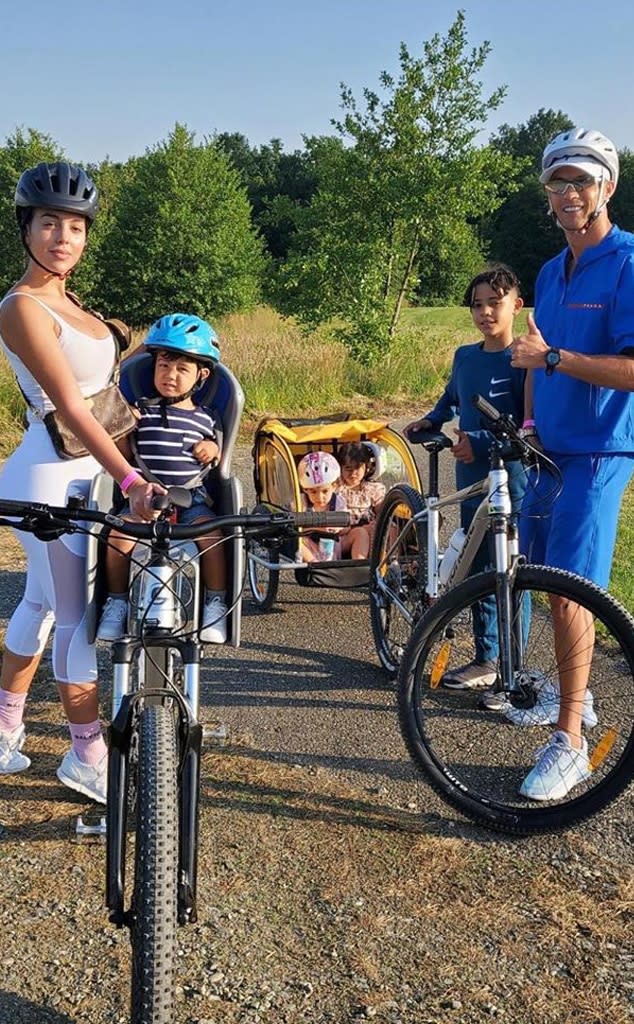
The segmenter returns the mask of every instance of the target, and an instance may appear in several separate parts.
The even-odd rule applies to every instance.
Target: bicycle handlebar
[[[350,515],[347,511],[331,512],[295,512],[275,507],[261,506],[252,513],[241,513],[219,517],[189,525],[179,526],[164,518],[142,523],[126,520],[114,513],[85,507],[82,499],[71,500],[66,507],[4,499],[0,499],[0,525],[31,533],[43,540],[51,540],[64,534],[82,530],[80,523],[85,522],[112,527],[134,539],[143,540],[169,539],[183,541],[202,537],[216,530],[240,528],[248,535],[283,534],[290,536],[305,529],[328,528],[344,528],[350,525]]]

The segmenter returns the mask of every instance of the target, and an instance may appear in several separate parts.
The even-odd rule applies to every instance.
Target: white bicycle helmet
[[[334,456],[324,451],[316,451],[305,455],[298,464],[298,473],[300,486],[305,489],[334,484],[340,477],[340,468],[339,464]]]
[[[573,128],[556,136],[545,148],[542,157],[542,171],[539,182],[546,185],[556,170],[565,167],[572,167],[599,180],[599,190],[596,207],[582,228],[576,230],[583,235],[606,205],[608,200],[605,195],[605,185],[607,180],[611,180],[616,188],[619,175],[619,159],[614,143],[599,131]],[[548,198],[549,209],[557,223],[561,227],[554,213],[550,194]]]
[[[556,170],[563,166],[571,166],[595,177],[599,177],[597,165],[607,170],[610,178],[617,185],[619,174],[619,160],[616,148],[609,138],[597,131],[575,128],[558,135],[545,147],[542,158],[542,173],[539,180],[544,185]]]

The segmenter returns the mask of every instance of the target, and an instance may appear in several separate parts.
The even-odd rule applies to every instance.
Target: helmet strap
[[[61,281],[65,281],[68,276],[75,270],[77,263],[66,272],[61,274],[47,267],[39,260],[35,257],[26,241],[24,236],[22,233],[22,244],[28,255],[31,260],[47,273],[52,276],[57,278]]]

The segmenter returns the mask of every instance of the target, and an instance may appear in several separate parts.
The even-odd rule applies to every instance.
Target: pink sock
[[[108,751],[103,737],[100,720],[94,722],[82,724],[68,723],[72,741],[72,746],[77,756],[84,764],[93,765],[97,764]]]
[[[27,693],[13,693],[0,688],[0,730],[11,733],[15,731],[22,724],[24,708],[27,696]]]

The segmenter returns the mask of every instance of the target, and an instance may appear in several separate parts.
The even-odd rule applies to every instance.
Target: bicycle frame
[[[489,472],[485,478],[469,486],[441,497],[439,493],[439,453],[451,444],[445,435],[431,433],[420,441],[429,455],[429,487],[424,506],[417,511],[415,502],[409,509],[410,514],[400,522],[398,516],[391,524],[394,533],[389,535],[371,582],[375,592],[390,604],[409,628],[413,628],[418,618],[437,600],[441,593],[462,582],[470,575],[474,561],[487,535],[491,535],[492,560],[497,582],[496,600],[500,651],[500,675],[505,688],[512,692],[518,685],[514,664],[518,660],[517,653],[523,651],[522,616],[512,605],[512,583],[519,560],[519,531],[513,514],[508,485],[508,474],[503,461],[503,445],[497,440],[491,444]],[[442,510],[460,506],[462,502],[478,497],[482,499],[470,524],[463,544],[445,581],[441,583],[440,570],[443,554],[439,541]],[[398,565],[400,551],[407,549],[412,532],[417,535],[416,550],[424,550],[425,564],[422,578],[418,581],[419,592],[425,600],[412,602],[409,591],[401,592],[398,571],[396,577],[389,570],[393,557]],[[392,655],[387,654],[384,666],[393,671]]]
[[[129,754],[134,742],[136,705],[142,699],[146,704],[176,701],[179,711],[178,743],[179,755],[178,783],[180,812],[179,820],[177,915],[179,925],[196,921],[198,818],[199,781],[203,731],[198,719],[201,645],[196,635],[182,639],[165,627],[145,626],[141,636],[124,639],[113,644],[111,657],[113,674],[112,717],[109,733],[109,764],[107,817],[106,900],[110,921],[120,927],[129,924],[129,912],[125,910],[125,865],[127,806],[130,782]],[[178,700],[172,685],[176,651],[182,667],[182,700]],[[169,554],[169,541],[165,538],[152,542],[152,554]],[[140,686],[133,687],[133,665],[137,661]]]

